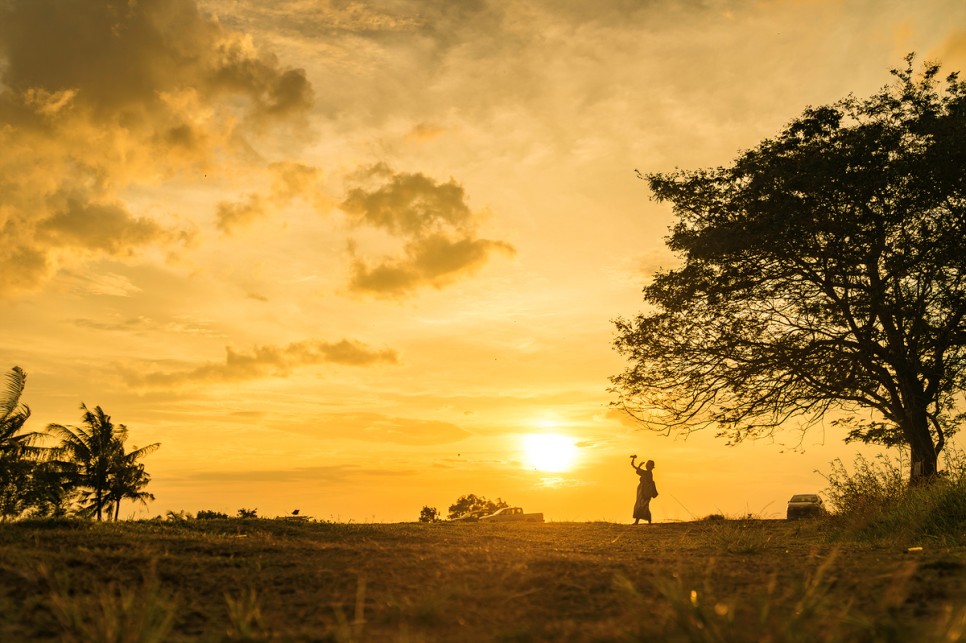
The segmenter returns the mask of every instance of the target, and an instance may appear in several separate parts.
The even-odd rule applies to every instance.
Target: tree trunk
[[[929,430],[928,420],[923,412],[920,417],[907,417],[901,428],[911,451],[910,468],[910,486],[926,482],[934,478],[938,470],[938,455]]]

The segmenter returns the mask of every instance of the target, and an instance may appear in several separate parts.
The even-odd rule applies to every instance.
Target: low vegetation
[[[290,641],[902,641],[961,641],[966,627],[966,550],[961,543],[917,540],[877,545],[840,538],[829,521],[723,520],[637,526],[602,523],[496,524],[456,522],[385,524],[347,524],[255,518],[215,518],[109,523],[70,520],[17,522],[0,526],[0,640],[153,641],[279,640]]]
[[[935,479],[925,484],[909,485],[903,474],[902,457],[892,458],[882,455],[874,458],[856,457],[850,469],[840,460],[834,461],[826,478],[828,484],[825,493],[833,513],[831,524],[842,536],[853,540],[881,543],[893,543],[911,541],[966,544],[966,452],[950,444],[943,454],[943,467]]]

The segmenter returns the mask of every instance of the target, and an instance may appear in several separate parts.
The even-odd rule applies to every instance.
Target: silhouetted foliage
[[[213,519],[227,519],[229,514],[212,510],[199,510],[196,514],[196,518],[200,520]]]
[[[245,519],[252,519],[257,518],[257,509],[250,509],[240,508],[237,513],[237,517]]]
[[[805,430],[831,410],[872,420],[853,419],[849,439],[890,444],[901,442],[911,449],[911,479],[918,480],[935,475],[938,454],[964,417],[955,413],[955,397],[966,389],[966,109],[966,86],[953,73],[941,84],[938,65],[926,65],[921,76],[915,76],[911,53],[905,69],[891,71],[896,81],[868,99],[849,97],[832,105],[808,109],[777,135],[743,154],[729,167],[644,175],[657,201],[669,201],[678,219],[666,243],[683,260],[679,268],[660,270],[643,290],[650,311],[631,320],[617,319],[616,348],[631,361],[624,373],[612,378],[619,405],[649,427],[669,432],[713,426],[732,443],[770,433],[794,416]]]
[[[137,460],[159,448],[161,444],[157,443],[125,453],[124,445],[129,433],[125,425],[114,425],[110,417],[97,405],[92,411],[82,404],[83,425],[79,427],[50,424],[47,429],[62,442],[56,451],[63,465],[69,485],[81,491],[82,499],[81,515],[95,516],[99,522],[103,519],[103,510],[113,508],[113,517],[117,520],[121,499],[131,499],[144,503],[154,499],[153,495],[142,490],[151,479]]]
[[[491,514],[498,509],[510,506],[506,502],[499,498],[494,501],[487,500],[485,497],[470,494],[465,496],[461,496],[455,503],[449,506],[449,511],[448,518],[452,519],[466,517],[478,517]]]
[[[419,522],[438,522],[441,518],[441,514],[436,507],[423,506],[420,512],[419,518]]]
[[[7,375],[6,387],[0,391],[0,516],[5,519],[29,515],[46,516],[64,514],[67,494],[60,467],[47,457],[50,450],[38,444],[46,436],[35,432],[26,432],[22,429],[30,415],[30,409],[20,401],[26,384],[26,373],[15,365]]]

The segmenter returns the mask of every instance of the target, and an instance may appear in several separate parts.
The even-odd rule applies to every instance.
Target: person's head
[[[655,467],[655,464],[653,460],[648,460],[646,463],[645,468],[650,471],[651,470]]]

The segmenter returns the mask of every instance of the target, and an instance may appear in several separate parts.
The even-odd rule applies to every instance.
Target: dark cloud
[[[353,263],[350,287],[353,291],[386,296],[398,296],[426,286],[442,287],[480,268],[496,250],[511,255],[516,251],[508,242],[476,238],[476,228],[481,217],[469,208],[463,188],[453,180],[441,183],[419,173],[397,173],[384,164],[379,164],[353,177],[362,185],[350,189],[341,205],[355,225],[365,225],[381,229],[404,240],[402,255],[372,262],[357,255]],[[354,243],[350,248],[354,255],[360,253]]]
[[[179,116],[163,94],[191,89],[209,101],[223,95],[248,99],[243,116],[288,115],[304,110],[311,105],[312,91],[303,70],[283,67],[272,53],[258,51],[244,34],[225,30],[214,20],[201,14],[194,0],[15,0],[6,3],[0,17],[0,51],[5,59],[3,78],[8,102],[20,97],[28,104],[31,93],[43,92],[53,97],[69,91],[75,107],[90,112],[95,121],[114,125],[155,127]]]
[[[513,246],[504,242],[470,238],[450,239],[440,234],[424,239],[419,239],[405,245],[404,257],[390,260],[370,266],[365,260],[357,259],[353,262],[350,288],[354,291],[393,296],[410,292],[420,287],[428,285],[439,288],[450,284],[461,276],[472,273],[486,263],[491,253],[498,250],[511,255],[515,252]]]
[[[375,183],[373,187],[358,187],[350,190],[341,207],[358,221],[382,228],[392,233],[410,236],[421,236],[432,230],[445,226],[463,228],[472,221],[473,216],[465,201],[466,197],[463,188],[452,179],[444,184],[418,173],[395,173],[386,164],[379,164],[360,174],[359,178]]]
[[[134,210],[124,199],[126,189],[143,183],[154,184],[192,168],[199,170],[230,158],[247,163],[240,154],[252,155],[251,142],[276,125],[302,127],[314,94],[303,70],[283,65],[272,53],[258,48],[246,34],[223,27],[218,21],[201,13],[193,0],[7,0],[0,3],[0,187],[0,229],[6,239],[0,257],[0,297],[14,290],[34,288],[65,263],[83,260],[81,248],[102,256],[127,256],[149,246],[167,246],[187,239],[189,227],[177,229]],[[256,213],[251,209],[225,210],[225,226],[235,225]]]
[[[63,206],[55,209],[51,217],[37,224],[37,239],[49,245],[88,249],[116,255],[128,252],[133,248],[169,239],[171,234],[152,220],[144,217],[135,217],[119,202],[100,203],[86,202],[80,199],[67,198]]]
[[[296,368],[321,364],[334,364],[352,366],[370,366],[380,364],[395,364],[398,360],[398,354],[390,349],[376,350],[354,340],[343,340],[332,343],[311,340],[280,346],[256,346],[249,352],[238,352],[230,347],[226,348],[225,362],[210,362],[187,370],[146,372],[127,369],[125,378],[134,386],[149,388],[163,388],[198,382],[212,383],[246,381],[270,376],[285,377]]]

